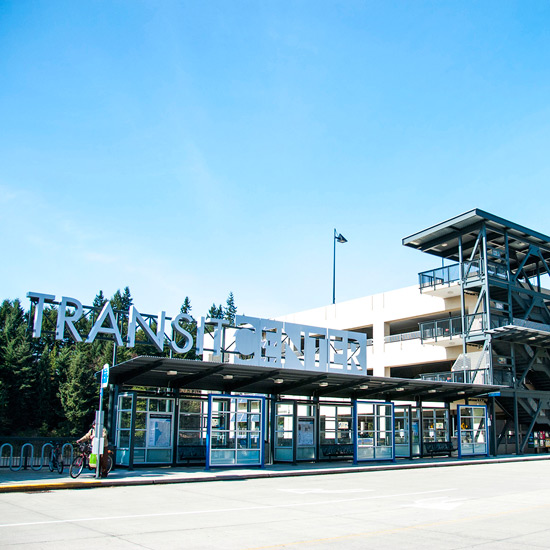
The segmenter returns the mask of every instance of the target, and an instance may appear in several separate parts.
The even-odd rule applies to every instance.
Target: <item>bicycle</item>
[[[55,447],[52,441],[52,448],[49,462],[48,464],[50,472],[57,470],[59,474],[63,474],[64,465],[61,454],[60,444],[56,442]]]
[[[79,444],[80,454],[76,456],[71,465],[69,471],[71,477],[76,479],[81,473],[85,466],[90,470],[94,470],[97,466],[91,466],[89,461],[91,453],[91,445],[87,444]],[[112,451],[106,449],[107,473],[109,473],[113,467],[113,462]]]

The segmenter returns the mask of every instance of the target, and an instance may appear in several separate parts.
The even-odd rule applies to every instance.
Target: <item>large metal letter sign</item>
[[[235,326],[229,326],[229,320],[201,317],[201,323],[196,325],[196,343],[187,327],[195,322],[190,315],[180,313],[172,319],[162,311],[157,316],[140,314],[133,304],[129,309],[127,331],[123,338],[118,321],[110,302],[106,302],[94,323],[85,341],[91,344],[100,333],[110,336],[118,346],[135,347],[138,324],[149,342],[162,352],[166,341],[174,352],[181,354],[188,353],[195,345],[196,353],[206,361],[221,355],[221,361],[239,364],[322,372],[336,372],[342,374],[367,374],[366,355],[367,334],[350,331],[336,330],[324,327],[316,327],[242,315],[235,315]],[[55,295],[29,292],[28,296],[34,305],[33,337],[40,338],[42,331],[43,313],[45,304],[57,305],[56,340],[64,340],[66,333],[76,342],[82,342],[83,338],[77,330],[75,323],[84,316],[84,308],[78,299],[63,296],[60,302],[55,302]],[[171,336],[165,333],[166,320],[171,320]],[[86,306],[88,313],[97,309]],[[151,327],[154,322],[157,328],[155,333]]]

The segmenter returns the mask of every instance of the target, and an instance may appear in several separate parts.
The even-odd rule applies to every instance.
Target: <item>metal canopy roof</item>
[[[537,346],[550,346],[550,331],[537,328],[532,325],[538,325],[542,327],[550,328],[546,325],[535,323],[524,322],[520,324],[513,324],[495,328],[487,331],[488,333],[492,334],[494,338],[511,342],[522,343]],[[514,323],[521,321],[514,319]]]
[[[508,233],[509,245],[511,253],[510,261],[512,270],[516,268],[524,258],[531,244],[542,249],[543,256],[547,262],[550,262],[550,237],[504,219],[479,209],[472,210],[406,237],[402,241],[403,245],[459,262],[458,236],[462,234],[463,246],[463,252],[465,259],[469,256],[475,244],[478,233],[482,223],[486,223],[488,246],[502,249],[505,243],[504,232]],[[536,262],[528,261],[524,268],[528,276],[534,275],[536,267]]]
[[[387,378],[359,375],[326,373],[259,366],[146,356],[141,356],[111,367],[110,380],[113,384],[124,385],[234,392],[303,396],[414,401],[418,398],[427,401],[451,401],[465,398],[485,395],[489,392],[500,390],[502,386],[494,386],[395,378]]]

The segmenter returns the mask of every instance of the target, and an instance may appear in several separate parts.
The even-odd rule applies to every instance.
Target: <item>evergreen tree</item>
[[[36,424],[33,413],[33,405],[39,395],[36,372],[36,364],[32,352],[32,348],[27,337],[27,320],[19,300],[10,301],[5,300],[0,309],[0,393],[2,400],[0,407],[0,429],[2,433],[32,428]]]
[[[107,301],[104,295],[102,290],[100,290],[98,294],[96,296],[93,301],[93,307],[98,309],[98,311],[102,309],[106,301]]]
[[[122,293],[119,288],[110,300],[112,308],[117,311],[128,312],[131,305],[133,305],[133,299],[130,290],[127,285]]]
[[[207,318],[223,318],[223,308],[221,304],[218,308],[215,303],[213,303],[209,310],[208,309]]]
[[[73,349],[65,346],[59,347],[55,346],[48,354],[48,362],[50,367],[51,389],[51,411],[50,428],[56,432],[66,433],[66,418],[62,401],[61,388],[66,386],[70,375],[70,362]]]
[[[184,313],[190,315],[192,308],[190,300],[188,296],[186,296],[182,305],[179,312]]]
[[[232,292],[230,292],[226,302],[226,306],[222,317],[229,321],[230,321],[231,325],[234,325],[237,308],[235,304],[234,296]]]
[[[66,418],[68,431],[73,434],[78,434],[85,431],[93,419],[98,399],[98,381],[96,377],[90,354],[90,346],[86,344],[78,344],[75,348],[70,358],[66,381],[60,385],[59,392],[62,407]]]
[[[192,337],[194,342],[196,343],[197,331],[197,325],[190,313],[192,309],[191,303],[189,297],[186,296],[180,310],[181,313],[184,313],[190,316],[192,320],[191,322],[184,322],[180,323],[183,328],[190,333]],[[173,356],[177,358],[192,359],[197,359],[196,350],[194,345],[192,349],[184,354],[174,354]],[[178,341],[176,342],[180,345],[183,345]],[[169,354],[169,350],[167,353]]]

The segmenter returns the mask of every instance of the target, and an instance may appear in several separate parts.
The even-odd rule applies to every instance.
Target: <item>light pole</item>
[[[332,303],[335,304],[335,262],[336,246],[336,242],[341,243],[345,243],[348,241],[347,240],[343,235],[338,233],[336,229],[334,229],[334,233],[333,256],[333,298]]]

